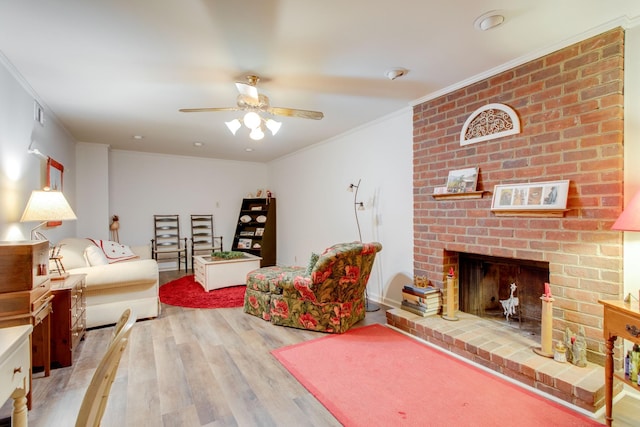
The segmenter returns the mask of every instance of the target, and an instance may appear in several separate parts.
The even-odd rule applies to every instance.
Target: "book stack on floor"
[[[402,296],[403,300],[401,306],[402,309],[406,310],[418,315],[425,317],[435,315],[439,313],[441,305],[441,293],[439,289],[431,286],[425,287],[418,287],[410,285],[404,285],[402,292]]]

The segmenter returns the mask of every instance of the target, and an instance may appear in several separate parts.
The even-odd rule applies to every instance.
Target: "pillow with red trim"
[[[99,248],[101,249],[108,262],[108,263],[112,263],[124,261],[139,258],[131,249],[129,246],[123,245],[117,242],[110,241],[104,240],[99,240],[89,239]]]

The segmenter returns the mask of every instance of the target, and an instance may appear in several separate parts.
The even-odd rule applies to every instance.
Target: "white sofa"
[[[86,316],[87,328],[113,324],[117,322],[123,311],[127,308],[131,308],[138,319],[157,317],[160,312],[159,289],[159,276],[157,262],[151,258],[150,246],[132,247],[130,248],[139,258],[99,265],[96,261],[92,266],[89,246],[97,247],[90,239],[80,238],[65,238],[56,245],[61,246],[60,253],[65,270],[71,274],[86,274]]]

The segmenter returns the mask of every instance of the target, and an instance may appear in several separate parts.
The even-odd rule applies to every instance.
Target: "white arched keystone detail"
[[[460,136],[460,145],[462,146],[488,140],[495,139],[509,135],[520,133],[520,121],[515,111],[507,105],[495,103],[491,103],[479,108],[472,113],[464,123]]]

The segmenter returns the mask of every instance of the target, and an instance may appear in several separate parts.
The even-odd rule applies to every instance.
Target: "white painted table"
[[[31,350],[30,335],[33,329],[33,325],[23,325],[6,328],[0,328],[0,407],[11,397],[14,401],[12,413],[12,426],[17,427],[27,426],[28,421],[27,396],[30,387],[31,357]]]
[[[226,260],[214,259],[210,256],[194,256],[195,281],[201,284],[206,292],[214,289],[245,284],[247,274],[252,271],[260,267],[260,262],[262,258],[251,254],[245,253],[243,258]]]

